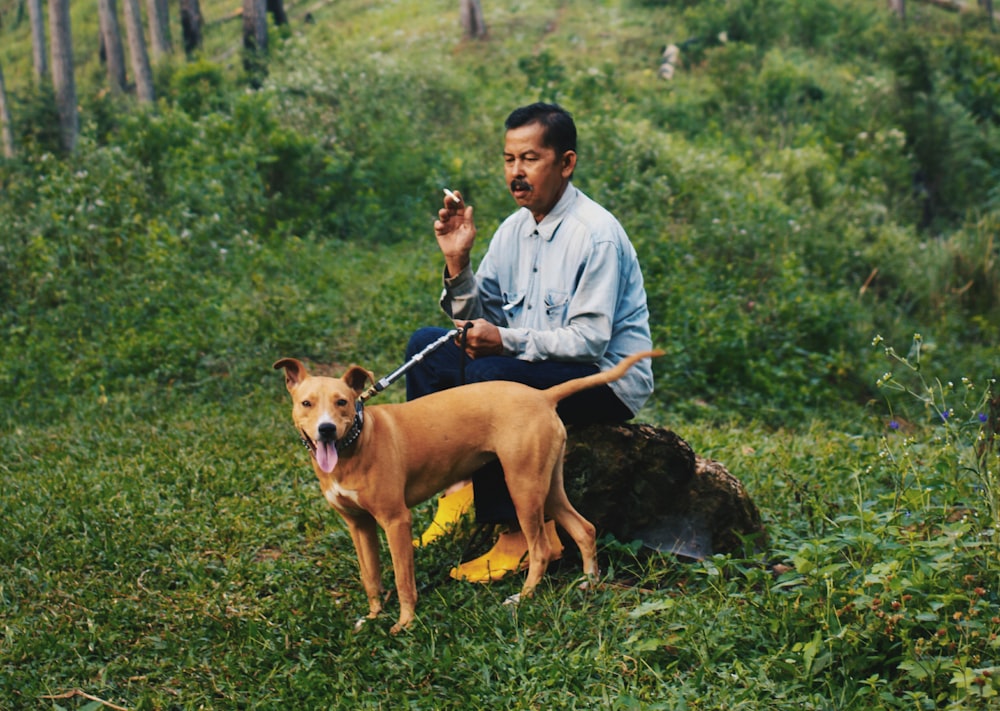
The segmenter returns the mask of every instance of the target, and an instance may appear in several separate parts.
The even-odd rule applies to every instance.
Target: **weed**
[[[1000,543],[1000,454],[996,446],[996,379],[992,376],[979,381],[963,376],[957,386],[954,381],[928,377],[921,360],[927,347],[921,334],[914,334],[908,354],[902,356],[891,346],[884,346],[885,357],[899,369],[887,371],[876,384],[891,394],[910,396],[920,409],[914,412],[896,397],[888,400],[893,415],[884,438],[884,455],[895,471],[895,497],[897,509],[905,501],[915,503],[923,510],[932,506],[956,507],[964,504],[972,515],[982,520],[982,533],[996,543]],[[928,450],[938,455],[930,471],[943,476],[926,481],[922,479],[927,468]],[[931,442],[922,442],[913,437],[913,428],[931,428]],[[958,498],[936,499],[934,492]],[[883,339],[876,335],[872,345],[881,346]],[[904,414],[915,423],[900,424]]]

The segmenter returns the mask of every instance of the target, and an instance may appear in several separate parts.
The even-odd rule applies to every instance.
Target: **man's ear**
[[[291,392],[300,382],[309,377],[309,375],[305,367],[299,360],[292,358],[283,358],[274,363],[273,368],[278,369],[284,368],[285,372],[285,380],[287,389]]]
[[[561,160],[562,160],[561,172],[564,178],[568,179],[571,178],[575,170],[577,155],[575,151],[569,150],[564,153]]]
[[[374,383],[374,377],[373,373],[357,365],[351,365],[343,377],[344,382],[359,395],[363,392],[368,382]]]

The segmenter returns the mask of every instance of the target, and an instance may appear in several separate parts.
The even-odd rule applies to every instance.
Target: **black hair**
[[[544,127],[543,141],[546,146],[554,148],[560,156],[569,151],[576,152],[577,142],[577,130],[571,114],[560,106],[556,104],[539,102],[515,109],[507,118],[504,125],[506,131],[537,122]]]

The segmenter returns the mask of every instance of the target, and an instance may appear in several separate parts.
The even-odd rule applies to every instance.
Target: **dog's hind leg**
[[[551,473],[561,459],[561,448],[553,452],[550,447],[539,448],[535,456],[519,457],[517,462],[503,461],[509,490],[517,513],[518,522],[528,546],[528,571],[521,593],[521,598],[530,596],[542,578],[549,563],[554,557],[553,547],[545,531],[545,501],[550,482]],[[508,474],[508,467],[513,470]]]
[[[563,477],[563,461],[561,456],[555,465],[550,489],[546,498],[545,514],[555,520],[570,536],[579,548],[583,563],[583,572],[589,581],[595,581],[599,574],[596,550],[596,528],[572,506],[565,492]]]
[[[518,521],[528,546],[528,569],[526,578],[521,591],[522,598],[531,596],[544,574],[552,557],[552,548],[545,531],[543,508],[534,505],[533,510],[522,512],[518,506]]]

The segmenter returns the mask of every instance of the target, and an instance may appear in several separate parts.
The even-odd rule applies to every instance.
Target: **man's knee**
[[[438,327],[423,327],[412,333],[406,349],[406,359],[409,360],[414,356],[443,335],[446,331]]]

